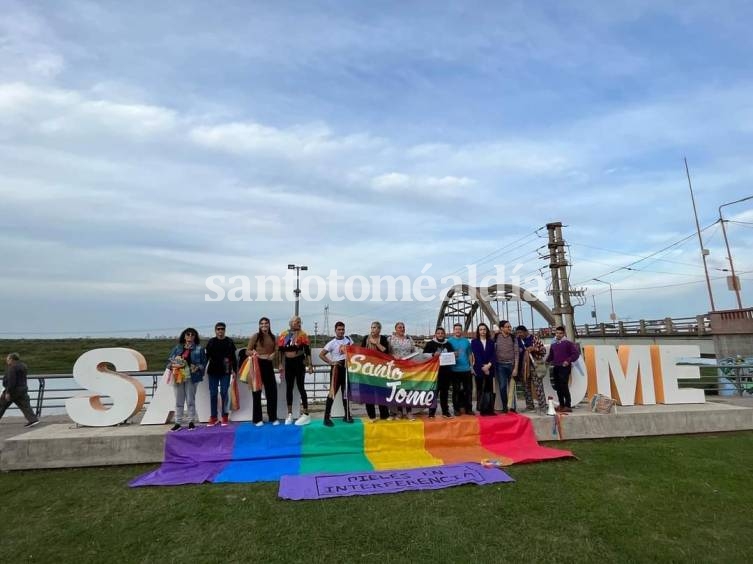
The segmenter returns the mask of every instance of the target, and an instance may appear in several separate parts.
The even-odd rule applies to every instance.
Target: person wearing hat
[[[207,426],[215,426],[219,423],[223,426],[227,426],[230,407],[229,396],[229,389],[231,377],[237,370],[236,346],[232,338],[226,336],[226,325],[223,321],[215,324],[215,337],[211,338],[207,344],[206,349],[208,366],[207,371],[210,394],[210,418]],[[218,421],[218,389],[222,404],[221,419]]]

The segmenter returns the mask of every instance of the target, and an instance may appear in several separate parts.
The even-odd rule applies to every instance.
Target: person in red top
[[[565,338],[565,328],[559,325],[555,330],[555,340],[551,345],[546,360],[547,364],[552,364],[553,378],[556,392],[557,392],[559,404],[559,411],[568,412],[572,412],[571,399],[569,388],[569,379],[571,372],[573,363],[577,361],[580,355],[580,351],[574,343]]]

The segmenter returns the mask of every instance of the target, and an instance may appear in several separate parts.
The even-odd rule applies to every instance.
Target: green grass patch
[[[228,484],[130,490],[125,483],[151,467],[130,467],[19,472],[0,475],[3,562],[51,562],[360,562],[657,562],[673,561],[750,562],[751,512],[753,493],[749,470],[753,467],[753,431],[713,435],[620,439],[569,442],[556,445],[573,450],[580,459],[510,467],[509,472],[518,482],[500,486],[465,486],[438,491],[302,502],[284,502],[276,499],[277,484]]]

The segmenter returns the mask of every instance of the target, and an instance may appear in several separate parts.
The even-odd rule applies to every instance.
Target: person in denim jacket
[[[176,403],[175,414],[175,422],[170,431],[177,431],[181,429],[183,424],[187,422],[189,430],[193,430],[198,419],[195,404],[195,398],[197,386],[203,379],[206,362],[206,350],[200,346],[200,339],[197,331],[192,328],[187,328],[180,334],[178,342],[170,352],[167,365],[172,371],[172,380],[175,390]],[[188,415],[184,418],[184,408],[187,404]]]

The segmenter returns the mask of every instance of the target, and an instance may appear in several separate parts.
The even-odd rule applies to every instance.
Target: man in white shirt
[[[330,384],[326,404],[323,425],[330,427],[334,426],[331,416],[331,412],[333,403],[338,390],[342,390],[342,398],[345,415],[343,421],[347,423],[354,423],[350,414],[346,386],[346,369],[345,362],[346,358],[345,347],[353,344],[352,339],[345,335],[345,324],[339,320],[335,325],[335,338],[330,340],[320,352],[319,356],[321,360],[331,366],[330,375]]]

